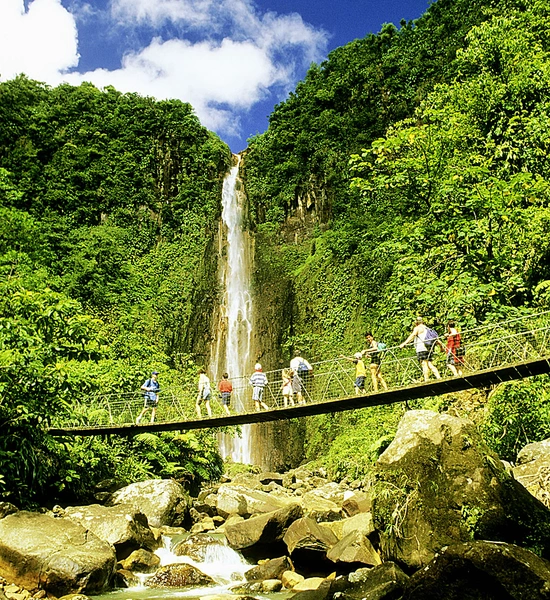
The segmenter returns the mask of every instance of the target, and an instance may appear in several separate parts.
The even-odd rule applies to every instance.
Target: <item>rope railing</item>
[[[459,358],[459,366],[464,376],[488,369],[494,369],[523,362],[550,357],[550,310],[541,314],[515,319],[508,322],[485,325],[476,330],[460,331],[464,355]],[[64,421],[63,426],[92,426],[134,423],[143,406],[143,392],[137,391],[122,393],[98,394],[89,397],[74,406],[74,414],[70,422]],[[309,404],[321,403],[354,396],[355,365],[346,358],[336,358],[312,363],[313,371],[301,376],[303,380],[302,402]],[[410,343],[404,350],[398,346],[390,346],[382,352],[380,370],[389,390],[395,390],[423,381],[423,372]],[[162,387],[155,422],[172,422],[196,420],[195,403],[197,390],[194,384],[184,389]],[[230,410],[232,414],[252,413],[256,410],[252,397],[252,388],[248,375],[231,378],[233,387]],[[268,382],[264,390],[263,401],[271,411],[286,408],[282,391],[283,383],[283,369],[266,371]],[[432,361],[443,378],[451,378],[452,374],[446,365],[444,352],[434,347]],[[212,381],[211,409],[214,417],[225,415],[217,390],[217,382]],[[363,395],[375,393],[370,374],[369,357],[367,353],[364,359],[367,373]],[[298,404],[299,398],[293,395],[291,400],[286,399],[287,405]],[[516,331],[518,324],[522,325],[521,331]],[[202,404],[202,412],[205,417],[205,408]],[[384,391],[380,385],[379,393]]]

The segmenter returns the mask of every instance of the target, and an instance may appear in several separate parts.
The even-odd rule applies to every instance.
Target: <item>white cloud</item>
[[[273,90],[282,96],[295,82],[297,68],[303,69],[325,54],[327,34],[306,24],[298,14],[279,15],[273,12],[260,13],[250,0],[111,0],[111,25],[120,35],[119,39],[137,39],[132,32],[150,33],[152,39],[145,47],[128,49],[122,58],[120,68],[109,70],[103,68],[87,72],[67,71],[78,64],[76,18],[63,7],[60,0],[34,0],[25,12],[23,0],[0,0],[0,78],[7,79],[22,71],[33,78],[55,85],[63,81],[75,84],[88,80],[99,87],[110,85],[124,92],[136,92],[161,99],[174,98],[191,103],[203,124],[221,134],[237,135],[240,116]],[[79,2],[77,19],[95,17],[105,22],[106,14],[99,15],[91,5]],[[178,34],[170,40],[157,37],[162,26],[168,24]]]
[[[2,79],[9,79],[22,72],[32,78],[47,81],[58,74],[78,64],[77,41],[77,32],[74,18],[61,4],[61,0],[33,0],[26,13],[23,0],[0,0],[0,75]]]

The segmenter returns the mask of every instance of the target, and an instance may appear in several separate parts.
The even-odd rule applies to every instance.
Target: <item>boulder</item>
[[[9,515],[0,520],[0,573],[9,580],[28,589],[42,588],[53,595],[60,596],[70,593],[98,593],[107,587],[113,578],[116,561],[115,552],[111,546],[77,523],[67,519],[50,517],[49,515],[20,511]]]
[[[366,597],[369,600],[393,600],[401,597],[409,578],[394,562],[387,562],[371,568],[362,568],[349,574],[347,584],[344,592],[340,594],[339,600],[361,600]]]
[[[0,502],[0,519],[10,514],[12,514],[18,511],[19,510],[16,506],[9,502]]]
[[[160,565],[160,558],[156,555],[144,549],[139,549],[134,551],[125,559],[119,562],[121,568],[128,571],[143,573],[150,573],[155,571]]]
[[[118,569],[116,572],[114,581],[116,588],[125,588],[138,586],[140,583],[139,578],[133,572],[126,569]]]
[[[290,524],[302,516],[302,509],[300,505],[294,504],[279,510],[238,522],[225,524],[225,534],[229,544],[233,549],[240,550],[245,556],[254,557],[275,557],[284,554],[285,546],[282,540],[284,535]]]
[[[190,503],[189,495],[181,485],[173,480],[148,480],[131,484],[114,492],[108,500],[107,505],[112,506],[123,504],[129,504],[146,515],[149,525],[153,527],[161,527],[165,525],[174,526],[182,525],[188,514]]]
[[[303,507],[304,515],[310,517],[318,522],[323,521],[334,521],[342,518],[342,512],[340,506],[331,500],[325,498],[317,494],[312,491],[308,491],[301,496],[301,503]]]
[[[469,600],[548,600],[550,596],[550,564],[531,552],[516,546],[503,543],[483,541],[476,541],[467,543],[448,546],[425,567],[412,575],[403,595],[403,600],[461,600],[465,598]]]
[[[290,525],[283,538],[288,550],[291,555],[297,550],[305,550],[325,554],[331,547],[337,543],[338,539],[330,529],[318,524],[317,522],[309,517],[304,517],[295,521]]]
[[[368,537],[375,531],[372,513],[368,512],[361,512],[352,517],[342,520],[342,538],[355,531],[359,532]]]
[[[261,591],[264,593],[272,593],[280,591],[282,588],[282,582],[278,579],[268,579],[261,582]]]
[[[512,469],[513,477],[518,481],[536,498],[548,507],[550,507],[550,440],[543,441],[529,444],[520,451],[517,457],[517,465]]]
[[[290,504],[295,501],[289,496],[285,498],[275,496],[265,492],[248,488],[240,485],[227,484],[221,486],[218,492],[216,504],[218,513],[225,518],[235,514],[244,517],[272,512]]]
[[[258,479],[262,485],[266,485],[273,482],[282,487],[284,479],[284,475],[279,473],[269,472],[264,472],[259,475]]]
[[[281,580],[283,584],[286,589],[293,589],[297,585],[302,582],[306,578],[304,576],[292,570],[289,570],[284,572],[281,576]]]
[[[121,505],[108,507],[96,504],[82,507],[66,507],[65,516],[73,521],[79,523],[85,528],[91,531],[100,539],[114,546],[119,560],[126,558],[135,550],[142,548],[153,550],[159,547],[159,542],[149,528],[146,516],[138,510],[130,505]]]
[[[335,563],[361,564],[375,566],[381,563],[380,558],[369,539],[365,535],[358,531],[352,531],[329,550],[327,554],[327,558]]]
[[[344,499],[342,503],[342,510],[345,516],[350,517],[354,516],[360,513],[370,512],[372,507],[372,500],[371,496],[363,492],[346,492],[344,495]]]
[[[245,572],[245,578],[249,581],[276,579],[280,579],[284,572],[293,570],[292,564],[289,558],[285,556],[269,560],[268,560],[260,564]]]
[[[197,586],[211,585],[215,583],[214,579],[204,573],[194,566],[187,564],[173,564],[162,567],[151,577],[145,580],[145,586],[155,588]]]
[[[392,560],[416,570],[427,565],[444,546],[473,539],[489,539],[524,545],[531,544],[541,549],[544,556],[550,556],[550,511],[507,473],[498,458],[486,445],[472,423],[465,419],[425,410],[413,410],[405,413],[399,424],[395,438],[377,461],[375,474],[377,481],[373,489],[373,522],[380,535],[380,544],[383,560]]]

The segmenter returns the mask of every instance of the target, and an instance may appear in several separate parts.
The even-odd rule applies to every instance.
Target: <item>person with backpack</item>
[[[367,332],[365,336],[368,347],[361,353],[364,355],[368,355],[370,358],[370,374],[374,392],[379,392],[379,383],[385,392],[389,389],[381,373],[381,363],[383,354],[387,347],[383,342],[377,342],[371,332]]]
[[[399,347],[402,348],[414,341],[414,345],[418,360],[422,369],[424,381],[428,381],[430,376],[431,371],[437,379],[441,378],[439,371],[432,361],[432,356],[436,343],[444,352],[444,347],[439,338],[438,334],[432,329],[427,327],[424,323],[422,317],[416,317],[415,325],[411,333],[408,337]]]
[[[154,423],[159,397],[160,385],[157,380],[158,375],[158,371],[153,371],[150,379],[146,380],[140,389],[145,391],[144,398],[144,407],[136,420],[136,424],[139,424],[142,418],[149,409],[151,409],[151,423]]]
[[[299,376],[302,381],[302,391],[305,398],[307,392],[311,390],[310,386],[313,376],[313,367],[307,360],[302,357],[299,350],[296,349],[294,357],[289,364],[291,370]]]

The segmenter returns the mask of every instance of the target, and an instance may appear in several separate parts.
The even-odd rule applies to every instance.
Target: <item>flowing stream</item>
[[[245,220],[246,200],[239,177],[240,156],[237,156],[237,164],[231,168],[223,183],[222,200],[222,224],[219,237],[220,241],[219,253],[222,258],[220,266],[220,283],[224,291],[210,367],[210,372],[217,382],[226,371],[230,378],[243,376],[251,369],[252,331],[252,302],[250,290],[252,255],[252,243],[248,232],[244,231],[243,224]],[[229,458],[234,462],[252,464],[252,450],[251,445],[252,429],[249,424],[241,427],[241,436],[219,434],[220,452],[224,459]],[[234,391],[231,400],[231,411],[243,411],[247,400],[243,394],[241,390]]]
[[[137,586],[120,589],[92,597],[96,600],[145,600],[183,598],[190,600],[198,600],[221,595],[231,599],[231,587],[246,581],[244,573],[253,566],[244,559],[241,554],[233,550],[225,544],[225,538],[220,534],[218,543],[213,543],[208,545],[205,550],[205,555],[202,561],[196,561],[187,556],[179,556],[173,553],[172,549],[176,542],[188,536],[184,536],[164,537],[164,547],[159,548],[155,553],[161,559],[161,566],[184,563],[191,564],[214,579],[216,583],[210,586],[178,588],[151,588],[146,585],[147,578],[153,575],[137,574],[140,582]],[[255,593],[250,596],[264,600],[280,600],[288,598],[289,592],[281,592],[267,595]]]

